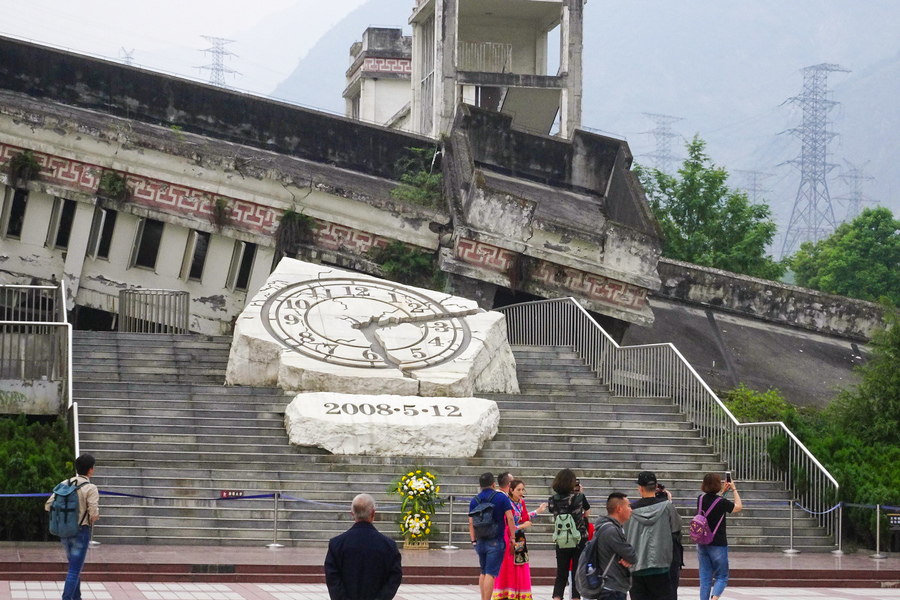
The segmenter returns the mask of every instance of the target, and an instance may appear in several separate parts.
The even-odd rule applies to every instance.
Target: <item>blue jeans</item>
[[[729,576],[728,546],[711,546],[697,544],[699,564],[700,592],[700,600],[709,600],[711,596],[720,597],[726,588]]]
[[[65,537],[60,539],[65,551],[69,566],[62,597],[62,600],[81,600],[80,574],[84,564],[91,537],[91,528],[88,526],[82,526],[78,534],[72,537]]]
[[[481,574],[489,575],[496,578],[499,575],[506,550],[506,541],[504,537],[499,537],[489,540],[477,540],[476,545],[476,552],[479,558],[479,565]]]

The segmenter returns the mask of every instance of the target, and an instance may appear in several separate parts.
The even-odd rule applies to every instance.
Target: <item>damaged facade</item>
[[[0,38],[0,165],[3,201],[0,225],[0,283],[66,281],[69,310],[117,314],[118,290],[137,287],[186,291],[191,295],[191,330],[211,334],[230,333],[233,320],[276,265],[276,234],[283,215],[290,210],[312,218],[310,232],[293,251],[305,259],[381,275],[369,251],[398,241],[432,257],[454,291],[477,299],[486,307],[517,298],[573,296],[621,327],[653,321],[646,294],[658,286],[659,234],[641,190],[629,171],[632,159],[627,143],[574,129],[566,139],[527,134],[510,114],[459,104],[442,140],[319,112],[6,38]],[[438,151],[434,168],[443,171],[443,199],[432,207],[410,202],[391,192],[402,186],[404,157],[421,149]],[[10,185],[7,165],[14,156],[28,151],[41,167],[35,179]],[[116,200],[100,182],[123,179],[128,193]],[[362,73],[370,47],[362,43],[358,50]]]

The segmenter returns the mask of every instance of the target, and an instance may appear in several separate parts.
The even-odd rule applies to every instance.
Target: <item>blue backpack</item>
[[[494,491],[487,499],[480,500],[472,509],[468,514],[472,519],[472,523],[476,539],[481,540],[489,540],[496,539],[500,532],[496,522],[494,521],[493,514],[495,505],[491,502],[498,492]]]
[[[79,501],[77,491],[89,482],[84,482],[76,484],[71,479],[60,483],[52,490],[55,496],[50,508],[50,518],[49,527],[50,533],[61,538],[73,537],[78,534],[83,521],[87,514],[79,515]]]

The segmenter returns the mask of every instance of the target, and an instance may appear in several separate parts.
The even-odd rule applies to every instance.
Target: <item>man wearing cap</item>
[[[674,538],[681,535],[681,520],[668,492],[657,497],[657,479],[653,472],[646,471],[639,473],[637,481],[641,498],[632,504],[632,515],[626,526],[626,540],[634,548],[637,559],[632,567],[633,582],[630,592],[632,600],[675,600],[676,596],[671,585],[669,572],[673,557]]]

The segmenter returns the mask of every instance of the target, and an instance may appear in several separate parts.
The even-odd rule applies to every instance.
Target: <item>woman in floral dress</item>
[[[511,482],[509,495],[513,509],[513,513],[516,530],[517,549],[513,554],[505,553],[500,573],[495,582],[492,600],[532,600],[530,568],[525,554],[523,563],[524,533],[532,524],[531,519],[538,514],[545,512],[548,508],[546,503],[541,504],[538,509],[529,513],[524,503],[525,487],[523,481],[516,479]]]

